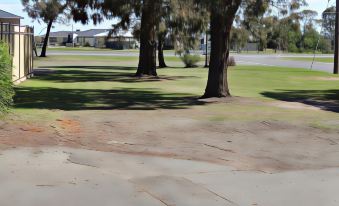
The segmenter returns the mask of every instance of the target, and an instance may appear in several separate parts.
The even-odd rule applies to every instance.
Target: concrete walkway
[[[215,206],[223,205],[228,206],[240,205],[245,206],[329,206],[339,206],[339,168],[310,171],[295,171],[272,174],[257,171],[235,171],[229,167],[201,162],[154,157],[112,153],[64,148],[52,148],[34,149],[24,148],[0,151],[0,179],[1,183],[0,192],[1,206],[74,206],[78,205],[85,206]]]

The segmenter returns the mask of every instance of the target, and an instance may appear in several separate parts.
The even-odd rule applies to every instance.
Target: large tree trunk
[[[207,86],[204,94],[202,98],[221,97],[225,97],[230,96],[227,77],[227,71],[228,67],[227,64],[229,57],[229,52],[230,34],[235,15],[239,7],[241,0],[233,0],[235,3],[231,7],[227,2],[227,6],[225,2],[221,3],[225,11],[220,10],[220,7],[212,7],[210,24],[211,28],[211,49],[209,71]]]
[[[48,44],[50,33],[52,27],[53,21],[54,20],[50,20],[47,27],[47,31],[45,37],[42,49],[40,56],[41,57],[46,57],[47,46]]]
[[[158,36],[158,54],[159,68],[165,68],[167,67],[164,57],[164,50],[163,52],[164,46],[164,35],[160,34]]]
[[[140,45],[140,52],[138,69],[136,75],[136,76],[140,76],[147,75],[157,76],[156,65],[156,50],[155,29],[156,9],[155,4],[153,0],[144,0],[142,12],[141,24]]]

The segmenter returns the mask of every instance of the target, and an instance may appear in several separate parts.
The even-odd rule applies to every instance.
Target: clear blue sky
[[[21,10],[23,9],[20,0],[0,0],[0,9],[4,10],[23,17],[25,18],[22,22],[24,24],[33,26],[34,24],[36,34],[40,32],[41,31],[46,32],[42,30],[47,26],[42,23],[34,22]],[[329,0],[308,0],[309,6],[308,8],[313,10],[317,10],[320,15],[325,8],[326,8],[327,2]],[[91,23],[87,25],[78,24],[74,24],[74,29],[78,29],[82,30],[94,28],[110,28],[113,23],[112,21],[107,21],[99,25],[95,26]],[[69,25],[55,25],[54,31],[67,30],[71,30],[72,28],[72,22],[70,22]],[[330,6],[335,5],[335,0],[330,0]]]

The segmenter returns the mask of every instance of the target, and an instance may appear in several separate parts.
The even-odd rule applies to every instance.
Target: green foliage
[[[90,43],[88,42],[87,41],[84,45],[84,47],[91,47]]]
[[[321,38],[319,42],[319,44],[318,49],[323,53],[328,54],[332,53],[332,46],[331,42],[332,44],[331,40],[323,38]]]
[[[11,58],[9,54],[8,53],[8,48],[5,44],[0,42],[0,115],[8,111],[8,110],[12,103],[14,93],[12,85],[12,78],[11,80],[12,75]]]
[[[196,55],[186,54],[182,56],[181,59],[186,66],[186,68],[198,67],[197,66],[197,64],[201,59],[200,55]]]
[[[326,38],[330,39],[334,39],[335,29],[335,24],[336,12],[336,8],[337,7],[333,6],[324,11],[322,15],[323,19],[323,25],[325,36]]]
[[[249,38],[249,33],[245,28],[241,27],[239,28],[233,27],[231,32],[230,43],[231,44],[231,48],[239,53],[240,53],[243,48],[246,47],[246,43],[248,42]]]
[[[69,3],[65,0],[21,0],[22,3],[24,7],[24,11],[27,12],[28,16],[38,21],[42,21],[45,23],[47,23],[51,21],[58,21],[61,23],[68,19],[69,17],[69,13],[65,11]]]

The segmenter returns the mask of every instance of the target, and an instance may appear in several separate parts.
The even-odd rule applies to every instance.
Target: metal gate
[[[34,33],[34,28],[27,26],[22,26],[19,24],[15,24],[0,22],[0,41],[7,43],[9,47],[9,54],[12,56],[13,62],[12,78],[14,83],[19,83],[32,76],[33,74],[33,55]]]

